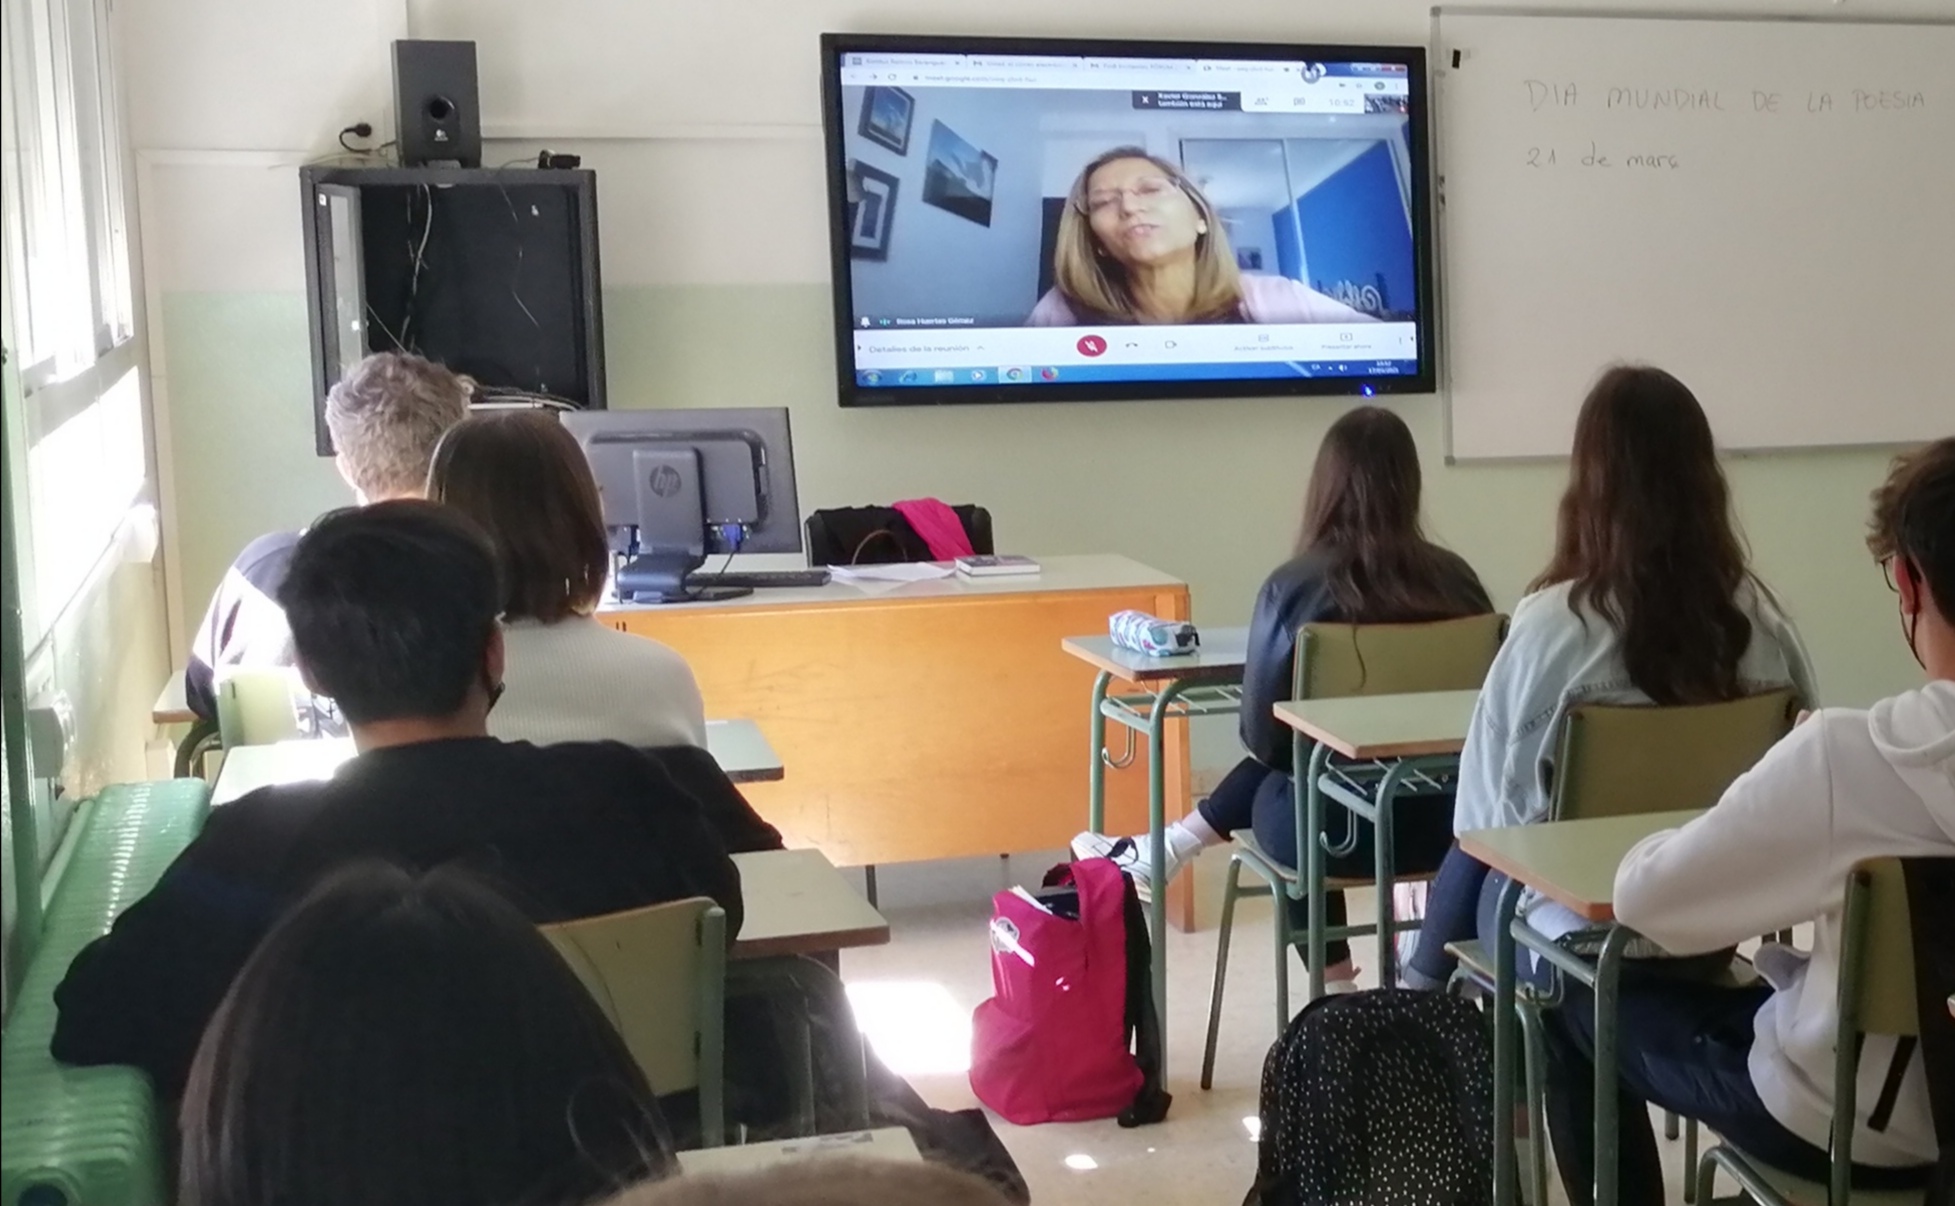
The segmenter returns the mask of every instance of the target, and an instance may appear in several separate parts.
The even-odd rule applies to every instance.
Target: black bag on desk
[[[1267,1056],[1261,1087],[1258,1174],[1244,1206],[1482,1206],[1491,1201],[1493,1112],[1491,1035],[1484,1014],[1452,994],[1383,989],[1317,999],[1293,1020]]]
[[[810,566],[909,563],[933,560],[928,544],[900,512],[887,505],[820,509],[810,514],[806,522],[806,554]],[[990,514],[984,507],[966,504],[953,507],[976,554],[987,555],[995,553]]]

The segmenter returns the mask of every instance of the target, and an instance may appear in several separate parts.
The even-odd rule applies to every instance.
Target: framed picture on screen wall
[[[932,122],[922,194],[924,202],[986,227],[991,226],[993,194],[998,161],[996,157],[977,148],[940,121]]]
[[[896,87],[868,86],[864,92],[858,130],[860,135],[901,155],[906,155],[915,108],[914,97],[908,92]]]
[[[851,167],[849,248],[851,256],[858,259],[886,260],[889,250],[893,216],[899,185],[898,177],[857,161]]]

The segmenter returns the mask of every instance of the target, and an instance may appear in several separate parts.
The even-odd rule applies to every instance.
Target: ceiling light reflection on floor
[[[944,985],[934,981],[860,981],[847,984],[847,993],[859,1027],[878,1058],[893,1072],[901,1076],[963,1073],[970,1069],[971,1013],[960,1005]]]
[[[1260,1142],[1262,1127],[1260,1117],[1251,1115],[1243,1118],[1242,1123],[1250,1141],[1255,1144]]]
[[[1088,1154],[1074,1154],[1066,1157],[1064,1161],[1065,1166],[1074,1171],[1084,1172],[1096,1170],[1099,1166],[1096,1160]]]

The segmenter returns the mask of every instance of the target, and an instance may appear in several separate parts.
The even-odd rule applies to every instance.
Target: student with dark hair
[[[1900,460],[1877,493],[1868,543],[1897,595],[1902,635],[1929,682],[1863,709],[1828,708],[1810,715],[1695,822],[1648,838],[1629,853],[1617,872],[1614,897],[1617,918],[1678,956],[1721,950],[1752,936],[1815,923],[1810,954],[1768,944],[1754,959],[1765,981],[1744,987],[1625,977],[1617,1004],[1621,1199],[1625,1206],[1652,1206],[1665,1200],[1647,1103],[1699,1119],[1740,1148],[1788,1172],[1822,1183],[1827,1177],[1835,1043],[1843,1041],[1837,1007],[1844,885],[1856,863],[1879,857],[1955,857],[1955,438],[1944,438]],[[1865,1190],[1919,1185],[1938,1153],[1923,1059],[1913,1043],[1869,1035],[1860,1051],[1853,1181]],[[1593,1178],[1593,1009],[1585,990],[1570,984],[1571,999],[1550,1015],[1549,1122],[1570,1202],[1587,1203]]]
[[[653,1094],[621,1038],[553,946],[523,913],[473,877],[450,869],[419,874],[371,861],[333,872],[275,925],[242,968],[201,1039],[182,1105],[178,1201],[185,1206],[519,1206],[575,1206],[676,1169]]]
[[[430,459],[443,432],[464,418],[475,389],[474,382],[416,354],[384,351],[365,358],[332,387],[326,399],[325,421],[336,451],[335,467],[360,504],[423,496]],[[239,554],[220,584],[195,635],[185,676],[185,696],[190,708],[204,720],[216,719],[216,673],[222,668],[290,666],[294,660],[290,629],[276,596],[302,532],[277,532],[256,539]],[[319,722],[332,732],[342,729],[338,718],[323,710]]]
[[[1582,704],[1706,704],[1791,686],[1806,707],[1816,699],[1810,664],[1793,624],[1752,570],[1731,514],[1730,496],[1707,418],[1691,390],[1669,373],[1648,366],[1616,366],[1600,375],[1578,414],[1567,487],[1560,502],[1553,556],[1515,611],[1472,718],[1461,759],[1455,825],[1457,832],[1534,823],[1549,817],[1556,744],[1568,711]],[[1494,888],[1480,864],[1454,849],[1439,874],[1451,897],[1479,897],[1482,927],[1490,927]],[[1528,900],[1522,909],[1533,927],[1556,939],[1588,924],[1550,900]],[[1429,914],[1421,946],[1445,920]]]
[[[1425,538],[1420,515],[1422,480],[1416,445],[1404,421],[1388,410],[1366,405],[1346,413],[1326,432],[1311,473],[1295,556],[1274,571],[1260,589],[1251,623],[1239,733],[1250,755],[1228,774],[1194,814],[1169,826],[1166,837],[1168,877],[1205,847],[1223,842],[1238,829],[1253,829],[1263,850],[1286,862],[1296,847],[1290,734],[1274,720],[1273,704],[1291,697],[1297,632],[1310,622],[1415,623],[1489,613],[1494,609],[1476,574],[1462,558]],[[1450,844],[1453,830],[1450,802],[1408,798],[1397,808],[1394,837],[1398,871],[1432,871]],[[1079,857],[1109,856],[1144,883],[1149,875],[1146,855],[1133,840],[1082,833],[1072,845]],[[1351,853],[1327,860],[1331,875],[1370,875],[1375,865],[1368,824]],[[1355,976],[1346,942],[1334,942],[1327,948],[1327,980],[1348,983]],[[1332,841],[1344,841],[1352,814],[1332,808],[1325,821]],[[1344,924],[1342,893],[1330,896],[1328,924]],[[1292,902],[1298,930],[1307,925],[1306,902]]]
[[[78,956],[55,996],[60,1012],[52,1053],[69,1063],[129,1063],[147,1070],[166,1097],[179,1091],[197,1039],[239,968],[280,912],[332,871],[352,861],[377,857],[417,870],[458,863],[478,871],[542,924],[695,896],[709,896],[724,906],[736,931],[742,914],[739,881],[727,852],[779,847],[780,839],[731,787],[705,801],[676,782],[655,754],[611,742],[536,746],[489,737],[486,720],[502,688],[501,590],[492,546],[476,527],[455,511],[426,502],[396,501],[328,514],[301,539],[280,592],[307,685],[338,700],[359,754],[328,781],[267,787],[219,809],[151,892]]]
[[[576,441],[553,416],[532,410],[472,416],[449,431],[436,451],[428,479],[429,498],[461,510],[483,528],[495,543],[502,568],[506,693],[490,722],[491,733],[507,740],[535,741],[617,740],[642,747],[705,746],[705,707],[691,669],[677,652],[656,641],[614,630],[592,616],[606,586],[612,560],[597,484]]]

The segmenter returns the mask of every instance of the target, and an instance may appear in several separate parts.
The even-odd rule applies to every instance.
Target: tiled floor
[[[1018,1128],[993,1118],[999,1132],[1021,1167],[1040,1206],[1239,1204],[1254,1178],[1255,1120],[1262,1057],[1275,1032],[1268,904],[1247,902],[1239,912],[1214,1090],[1203,1092],[1198,1078],[1216,944],[1214,930],[1170,934],[1168,1019],[1170,1116],[1158,1126],[1124,1131],[1111,1121]],[[1014,881],[1033,882],[1058,857],[1018,856],[1007,865],[992,859],[882,869],[880,902],[894,929],[890,945],[848,952],[842,966],[860,1021],[886,1062],[908,1077],[934,1106],[957,1109],[978,1105],[966,1078],[971,1009],[990,995],[989,949],[986,938],[990,894]],[[1300,1007],[1304,990],[1299,965],[1292,963],[1293,1006]],[[1353,921],[1367,917],[1369,900],[1353,894]],[[1666,1161],[1681,1164],[1681,1143],[1666,1144]],[[1557,1186],[1551,1200],[1557,1206],[1564,1200]]]

